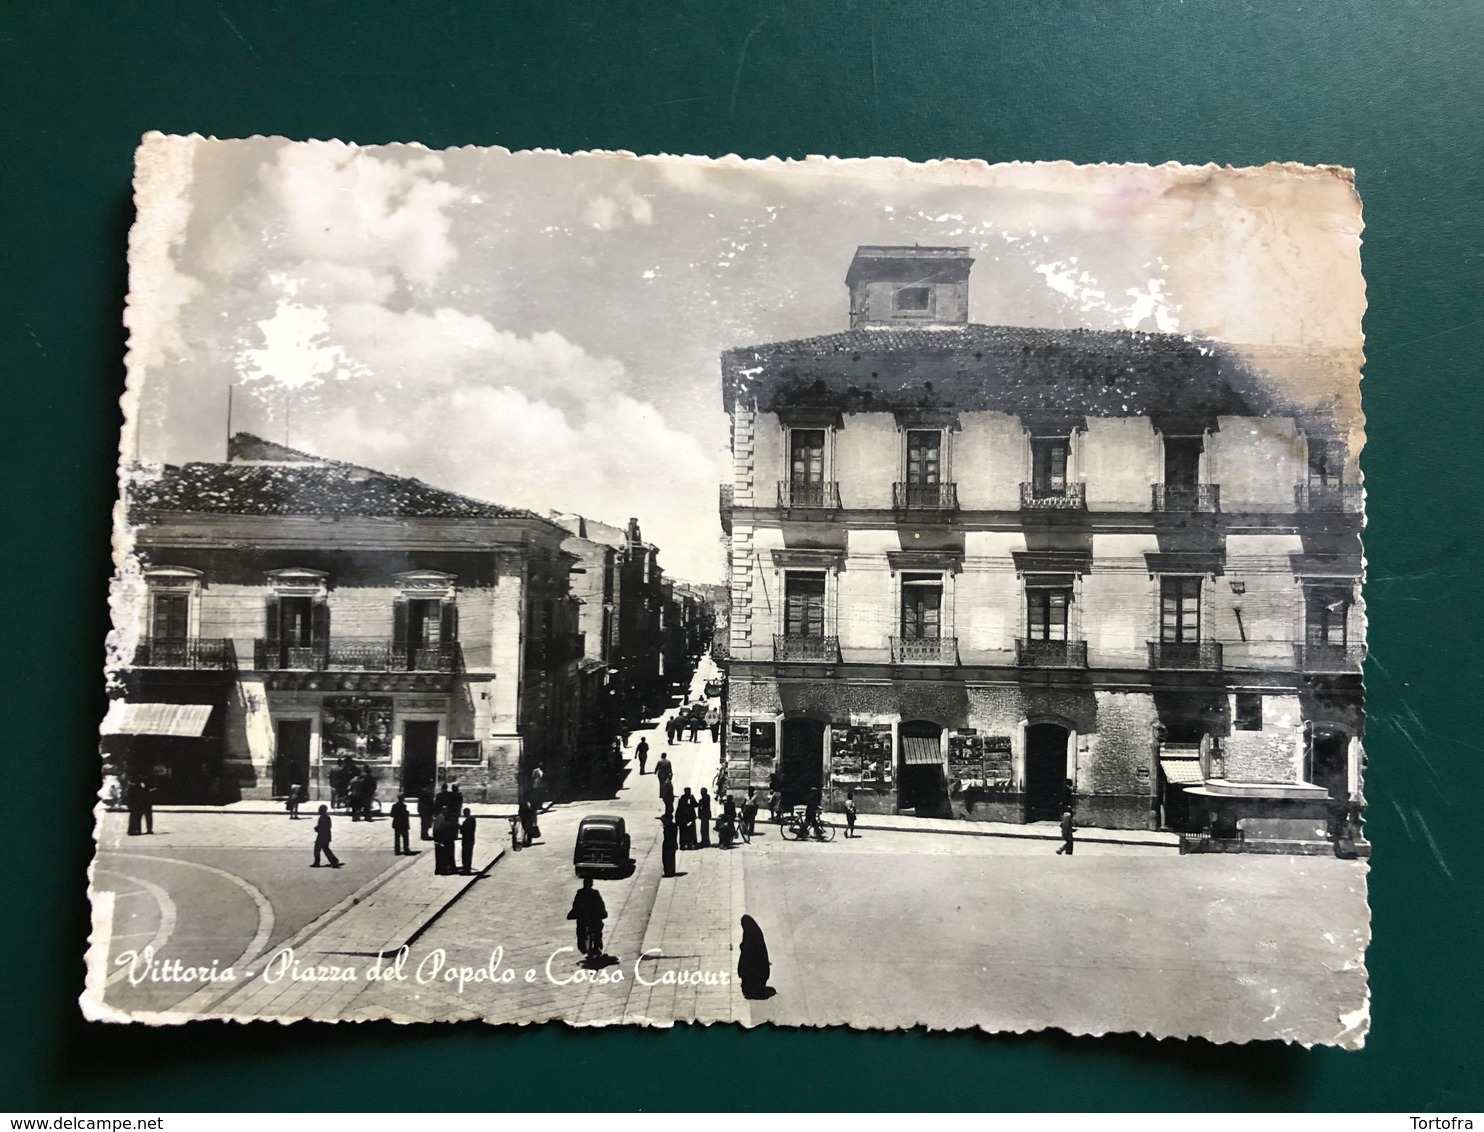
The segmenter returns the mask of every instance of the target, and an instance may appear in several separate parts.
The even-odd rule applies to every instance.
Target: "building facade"
[[[213,802],[284,796],[291,784],[307,785],[311,799],[328,799],[330,769],[347,758],[370,768],[383,799],[456,780],[470,800],[516,801],[537,765],[560,790],[580,731],[579,666],[584,648],[567,577],[576,559],[561,548],[567,531],[533,513],[477,501],[412,480],[313,456],[241,434],[231,439],[227,461],[135,470],[125,486],[125,504],[135,539],[134,556],[116,579],[115,608],[126,613],[113,638],[122,659],[104,752],[133,776],[147,776],[164,800]]]
[[[1361,795],[1363,612],[1360,595],[1359,415],[1297,399],[1249,354],[1224,344],[1161,334],[991,326],[968,322],[969,248],[860,247],[848,271],[849,331],[731,350],[722,356],[723,401],[731,420],[733,476],[720,495],[730,557],[728,769],[732,782],[781,782],[787,801],[819,786],[836,805],[852,790],[859,810],[1016,822],[1053,819],[1071,805],[1081,825],[1179,830],[1207,847],[1310,849],[1357,843]],[[1285,367],[1333,364],[1298,353]]]

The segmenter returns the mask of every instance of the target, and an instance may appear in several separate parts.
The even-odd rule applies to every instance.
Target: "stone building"
[[[1201,848],[1321,849],[1355,842],[1361,799],[1363,613],[1360,598],[1359,422],[1322,397],[1307,405],[1242,348],[1166,334],[978,325],[968,322],[970,248],[860,247],[847,273],[848,331],[728,350],[720,363],[735,472],[722,491],[722,522],[731,547],[727,756],[732,782],[781,780],[788,802],[819,786],[836,806],[850,789],[860,810],[1016,822],[1054,819],[1069,804],[1081,825],[1182,830]],[[1281,362],[1291,373],[1345,366],[1345,360],[1293,350]]]
[[[162,797],[183,802],[283,797],[291,783],[305,784],[312,799],[328,798],[328,770],[346,757],[370,766],[383,800],[456,779],[469,800],[515,801],[537,764],[560,790],[578,730],[577,671],[584,650],[567,577],[576,559],[561,548],[567,531],[534,513],[474,500],[409,479],[317,457],[239,433],[230,440],[227,462],[135,469],[127,478],[123,502],[135,534],[135,555],[116,579],[115,608],[125,615],[111,638],[124,660],[116,675],[121,698],[110,708],[104,751],[136,775],[149,775]]]

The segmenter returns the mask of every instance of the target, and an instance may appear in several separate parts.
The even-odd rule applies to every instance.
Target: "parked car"
[[[574,869],[579,877],[619,874],[625,873],[630,865],[631,838],[627,832],[624,818],[610,815],[590,815],[582,819],[577,832],[573,855]]]

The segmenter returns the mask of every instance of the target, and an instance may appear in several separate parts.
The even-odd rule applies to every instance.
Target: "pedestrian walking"
[[[594,888],[592,877],[585,877],[581,888],[577,892],[567,918],[575,922],[577,949],[587,960],[595,960],[603,956],[603,925],[607,915],[605,905],[600,893]]]
[[[676,876],[676,855],[678,840],[676,825],[672,817],[668,813],[662,818],[663,828],[662,851],[663,875],[668,878]]]
[[[676,740],[676,735],[678,720],[677,715],[672,715],[666,718],[665,727],[667,745],[673,745]]]
[[[697,704],[697,709],[693,709],[690,717],[689,726],[690,733],[689,737],[689,741],[693,743],[698,742],[698,735],[703,723],[703,716]]]
[[[654,774],[659,784],[659,794],[664,805],[666,817],[674,817],[673,769],[666,753],[662,752],[661,756],[657,762]]]
[[[132,836],[141,835],[143,827],[143,816],[145,811],[147,786],[142,779],[132,780],[127,784],[126,803],[129,816],[128,820],[127,835]]]
[[[435,875],[451,875],[457,871],[454,856],[454,845],[457,835],[457,822],[446,810],[440,810],[435,817],[433,825],[433,838],[435,850]]]
[[[372,821],[371,805],[375,794],[375,780],[371,775],[368,768],[363,767],[358,775],[351,782],[352,821]]]
[[[540,830],[538,824],[536,806],[527,798],[519,804],[518,809],[525,847],[529,847],[535,839],[540,838]]]
[[[301,792],[305,788],[299,784],[291,784],[288,791],[285,804],[290,820],[299,820],[299,807],[303,801],[307,799],[307,790],[301,797]]]
[[[745,798],[742,804],[742,827],[746,837],[750,840],[755,834],[755,825],[758,806],[755,787],[749,787]]]
[[[417,811],[420,823],[420,840],[425,841],[431,840],[431,831],[436,809],[432,788],[428,785],[417,797]]]
[[[410,828],[410,814],[405,799],[405,795],[399,794],[390,811],[394,844],[394,855],[412,855],[409,842]]]
[[[319,808],[315,830],[314,857],[311,867],[320,868],[322,853],[332,868],[342,867],[342,862],[338,859],[331,848],[332,824],[328,806],[321,804]]]
[[[697,805],[690,788],[686,787],[675,805],[675,818],[679,826],[679,849],[684,850],[692,850],[698,846],[696,829]]]
[[[770,812],[770,822],[777,823],[779,813],[782,808],[781,794],[776,787],[770,789],[768,800],[768,805]]]
[[[471,874],[476,840],[476,821],[469,808],[463,808],[463,819],[459,827],[459,833],[461,846],[461,872],[466,875]]]
[[[721,797],[721,816],[718,820],[717,825],[719,847],[723,849],[732,849],[736,834],[736,808],[735,801],[728,792]]]
[[[713,743],[719,742],[721,717],[719,710],[713,706],[708,709],[705,716],[705,723],[710,731]]]
[[[701,788],[697,807],[698,823],[701,848],[710,848],[711,842],[712,800],[707,788]]]
[[[750,915],[743,915],[740,920],[742,932],[737,971],[743,995],[747,999],[759,999],[768,997],[768,982],[771,971],[771,966],[764,935],[760,927]]]
[[[646,767],[649,750],[649,746],[646,738],[642,737],[636,747],[636,755],[639,767],[639,774],[643,776],[646,772]]]
[[[857,811],[853,790],[848,790],[844,809],[846,820],[845,838],[854,838],[857,815]]]
[[[1057,855],[1064,854],[1070,856],[1074,855],[1074,820],[1071,808],[1063,809],[1060,821],[1063,844],[1057,851]]]

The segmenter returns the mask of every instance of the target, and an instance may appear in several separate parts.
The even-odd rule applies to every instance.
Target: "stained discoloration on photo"
[[[149,136],[139,150],[109,668],[85,1013],[98,1020],[173,1023],[202,1018],[981,1028],[1360,1045],[1368,1027],[1362,569],[1360,204],[1346,170],[704,159]]]

